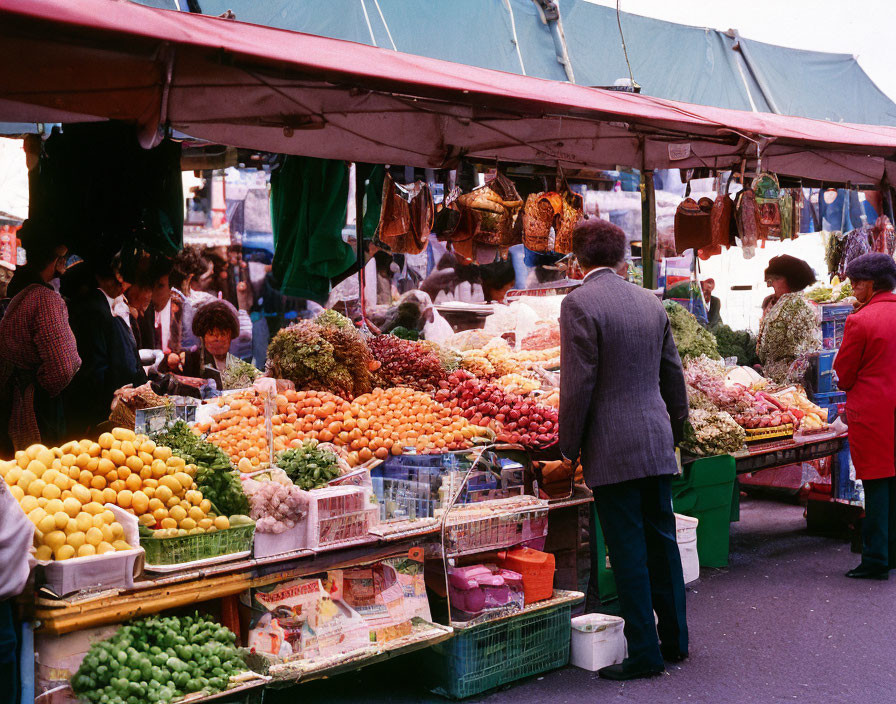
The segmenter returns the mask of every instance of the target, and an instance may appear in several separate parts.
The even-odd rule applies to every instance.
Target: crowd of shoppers
[[[113,401],[122,389],[136,388],[149,382],[163,392],[173,388],[190,393],[182,378],[213,379],[220,387],[220,372],[236,358],[253,361],[251,308],[255,304],[239,249],[185,247],[174,259],[139,251],[86,262],[69,252],[55,231],[38,221],[28,220],[19,233],[28,261],[15,272],[0,306],[0,440],[5,456],[37,442],[52,445],[76,436],[90,434],[108,420]],[[178,374],[178,383],[172,384],[168,373]]]

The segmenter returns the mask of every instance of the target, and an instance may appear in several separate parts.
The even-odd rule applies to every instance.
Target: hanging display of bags
[[[705,197],[697,201],[687,196],[678,206],[674,218],[674,233],[676,253],[680,255],[689,249],[699,250],[712,244],[711,213],[714,201]]]
[[[458,202],[461,207],[467,207],[476,211],[479,217],[479,228],[474,237],[477,242],[488,245],[506,247],[522,242],[522,228],[514,228],[516,217],[523,206],[523,202],[512,181],[499,172],[486,178],[486,184],[459,197]]]
[[[396,184],[391,175],[387,173],[384,180],[382,209],[375,239],[376,245],[392,253],[419,254],[426,249],[434,218],[434,207],[432,195],[428,185],[420,180],[408,185]]]

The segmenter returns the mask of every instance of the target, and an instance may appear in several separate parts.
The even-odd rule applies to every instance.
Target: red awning
[[[162,124],[209,141],[271,151],[364,161],[435,167],[453,164],[461,156],[599,168],[621,165],[657,168],[703,166],[723,168],[755,156],[757,141],[762,145],[763,166],[779,173],[833,181],[878,182],[889,167],[896,177],[896,128],[845,124],[692,105],[488,70],[332,39],[193,14],[154,9],[121,0],[0,0],[0,29],[5,65],[0,75],[0,121],[31,122],[114,118],[139,122],[149,142]]]

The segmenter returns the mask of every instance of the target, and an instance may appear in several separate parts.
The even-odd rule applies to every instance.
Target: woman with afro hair
[[[198,349],[170,355],[160,364],[159,372],[173,372],[196,379],[212,379],[222,389],[221,374],[229,364],[238,360],[229,353],[231,342],[239,336],[240,326],[236,308],[226,300],[213,299],[199,306],[193,317],[191,329],[200,342]]]

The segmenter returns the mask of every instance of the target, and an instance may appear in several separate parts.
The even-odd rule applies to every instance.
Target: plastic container
[[[531,497],[520,497],[520,499],[507,499],[490,502],[488,506],[475,504],[459,507],[455,506],[449,515],[445,532],[445,544],[450,553],[457,555],[490,550],[500,550],[546,536],[548,527],[548,502]]]
[[[110,552],[103,555],[73,558],[62,561],[47,561],[38,563],[42,569],[46,587],[59,597],[81,591],[91,589],[111,589],[120,588],[129,589],[133,587],[135,578],[143,572],[144,552],[140,545],[138,530],[138,522],[136,516],[112,504],[105,504],[105,508],[112,510],[124,530],[124,538],[133,549]]]
[[[723,567],[728,565],[730,518],[736,471],[734,458],[729,455],[721,455],[715,457],[701,458],[685,466],[682,475],[674,478],[672,484],[673,506],[675,512],[699,519],[697,530],[697,549],[701,567]]]
[[[855,481],[851,477],[850,469],[851,465],[850,451],[848,442],[846,442],[842,450],[833,456],[831,469],[832,475],[832,490],[833,498],[843,500],[856,501],[860,498],[860,493]]]
[[[341,486],[316,489],[305,493],[308,501],[308,513],[306,521],[305,541],[303,547],[310,549],[319,549],[331,547],[366,537],[371,527],[378,521],[379,508],[370,504],[367,491],[363,487],[355,486]]]
[[[838,392],[819,394],[815,394],[813,400],[814,403],[827,411],[827,417],[826,419],[829,424],[834,422],[839,417],[845,417],[846,413],[846,396],[845,392]]]
[[[149,569],[156,565],[173,565],[198,561],[233,554],[235,560],[238,554],[251,551],[255,528],[254,524],[238,526],[212,532],[164,538],[141,538],[141,545],[146,553],[146,562]]]
[[[553,585],[555,569],[555,555],[523,547],[499,553],[497,563],[500,567],[520,574],[522,578],[526,605],[551,598],[553,594]]]
[[[855,310],[851,304],[832,303],[830,304],[820,304],[822,319],[822,321],[840,320],[844,320]]]
[[[676,514],[676,534],[681,560],[685,585],[694,581],[700,577],[700,564],[697,546],[697,531],[699,523],[697,518]]]
[[[262,558],[303,549],[306,544],[306,535],[307,527],[304,519],[291,529],[278,534],[274,533],[264,533],[256,531],[254,535],[253,550],[254,557]]]
[[[471,566],[449,569],[448,583],[451,605],[468,616],[476,615],[486,609],[504,608],[516,604],[520,610],[523,606],[522,592],[523,584],[521,575],[513,571],[482,565]]]
[[[624,619],[606,614],[592,613],[571,618],[571,637],[570,664],[592,672],[623,661],[627,654],[627,644],[623,633]]]
[[[453,638],[424,651],[421,657],[421,669],[430,688],[440,695],[455,699],[470,697],[519,679],[564,666],[569,661],[571,604],[567,602],[555,606],[497,621],[458,630]]]
[[[837,350],[829,350],[816,353],[809,357],[809,368],[806,375],[806,386],[813,401],[821,394],[827,394],[839,391],[836,380],[836,376],[833,369],[833,363]]]
[[[822,347],[826,350],[836,350],[841,346],[845,327],[845,318],[825,321],[821,322],[822,342]]]

